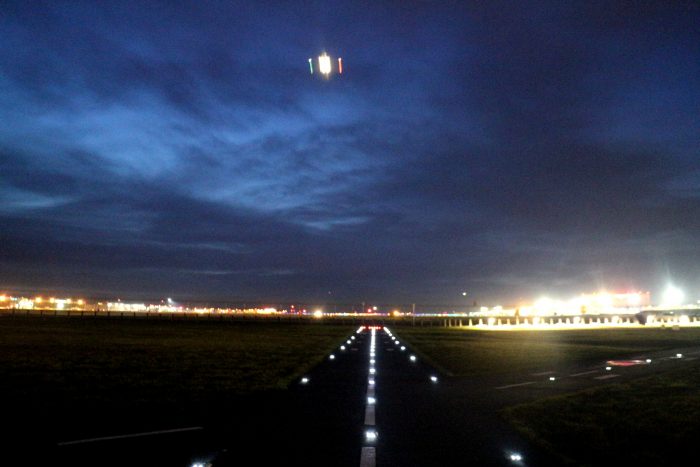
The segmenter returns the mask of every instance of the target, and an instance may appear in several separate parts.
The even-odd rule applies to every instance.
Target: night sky
[[[536,299],[540,294],[563,298],[586,291],[638,289],[658,293],[670,281],[682,287],[693,300],[700,298],[700,4],[696,2],[433,2],[132,2],[0,2],[0,289],[186,298],[460,303],[464,300],[503,305]],[[325,79],[310,75],[307,60],[324,52],[343,58],[344,73]]]

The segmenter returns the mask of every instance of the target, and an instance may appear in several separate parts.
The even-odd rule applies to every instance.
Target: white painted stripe
[[[498,390],[516,387],[524,386],[536,383],[534,382],[523,382],[525,383],[520,383],[508,385],[498,387],[494,388]]]
[[[542,376],[549,375],[555,373],[554,371],[544,371],[546,372],[534,373],[533,372],[532,376]]]
[[[375,424],[375,406],[373,405],[367,405],[366,407],[364,424],[370,426],[374,426]]]
[[[692,361],[697,359],[697,357],[687,357],[683,359],[686,361]]]
[[[57,443],[58,446],[62,446],[86,443],[130,438],[148,436],[168,434],[191,431],[202,430],[204,427],[186,427],[188,428],[183,428],[146,432],[112,436],[69,441]]]
[[[569,376],[574,377],[575,377],[592,374],[597,373],[600,371],[598,370],[593,370],[589,371],[583,372],[569,375]]]
[[[599,380],[603,380],[613,378],[620,376],[621,375],[614,374],[611,374],[607,375],[596,377],[593,379]]]
[[[376,467],[376,447],[363,447],[362,449],[361,456],[360,467]]]

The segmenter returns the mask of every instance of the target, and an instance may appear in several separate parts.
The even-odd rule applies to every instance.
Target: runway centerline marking
[[[373,447],[363,447],[361,453],[361,460],[360,467],[374,467],[376,464],[376,449]]]
[[[535,383],[534,381],[530,381],[530,382],[519,383],[508,385],[498,387],[494,388],[498,390],[504,389],[518,387],[534,384]]]
[[[544,371],[546,372],[532,373],[532,376],[542,376],[549,375],[555,373],[554,371]]]

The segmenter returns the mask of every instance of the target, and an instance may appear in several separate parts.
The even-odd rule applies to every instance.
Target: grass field
[[[682,329],[678,331],[667,329],[618,329],[602,330],[495,332],[485,331],[470,331],[446,328],[423,328],[403,327],[395,329],[397,335],[409,342],[416,350],[438,367],[450,374],[463,376],[533,370],[543,366],[552,367],[563,364],[601,360],[635,354],[640,352],[695,345],[700,341],[700,329]]]
[[[554,397],[506,409],[505,416],[524,435],[560,457],[563,463],[574,465],[693,465],[697,440],[700,430],[700,366],[694,365],[683,369],[637,380],[624,384],[617,384],[564,396]]]
[[[136,414],[169,414],[174,418],[215,411],[229,400],[256,392],[283,388],[295,378],[318,363],[352,328],[313,324],[283,325],[264,322],[236,323],[212,323],[69,318],[5,317],[0,317],[0,396],[5,403],[9,401],[16,420],[4,418],[9,422],[26,422],[35,418],[36,425],[53,424],[59,419],[84,418],[87,423],[100,423],[94,413],[100,413],[99,418],[127,418]]]

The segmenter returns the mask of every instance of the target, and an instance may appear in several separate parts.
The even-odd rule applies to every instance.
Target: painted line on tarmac
[[[87,443],[94,442],[114,440],[131,438],[149,436],[168,434],[192,431],[202,430],[204,427],[188,427],[186,428],[182,428],[165,430],[146,432],[129,434],[112,436],[69,441],[57,443],[58,446],[63,446]]]
[[[689,358],[684,358],[685,361],[690,361],[697,360],[697,357],[687,357]]]
[[[542,376],[549,375],[555,373],[554,371],[544,371],[546,372],[533,373],[530,375],[535,376]]]
[[[369,362],[369,369],[366,404],[364,421],[365,433],[365,443],[373,443],[376,439],[376,432],[373,428],[367,429],[376,425],[375,414],[376,413],[375,406],[376,401],[375,397],[375,389],[376,381],[375,376],[376,370],[375,366],[376,362],[376,351],[378,350],[376,342],[376,332],[374,328],[370,331]],[[376,467],[376,447],[364,445],[361,450],[360,467]]]
[[[372,447],[363,447],[361,453],[361,458],[360,467],[375,467],[376,463],[376,448]]]
[[[371,405],[367,405],[366,407],[364,424],[366,425],[373,426],[375,425],[375,406]]]
[[[611,375],[607,375],[596,377],[593,379],[600,380],[604,380],[612,378],[618,377],[621,375],[613,374],[609,374]]]
[[[499,390],[511,388],[524,386],[534,384],[536,383],[533,381],[529,382],[527,382],[514,384],[497,387],[495,389]]]
[[[598,370],[592,370],[590,371],[589,371],[578,373],[568,375],[571,377],[575,377],[587,375],[597,373],[600,371]]]

